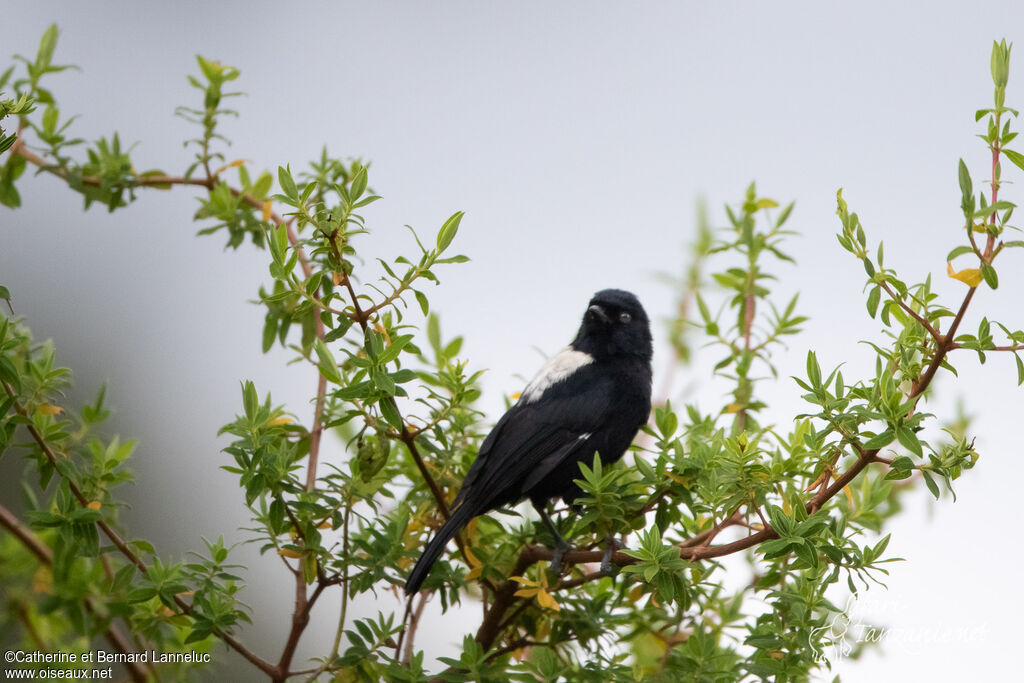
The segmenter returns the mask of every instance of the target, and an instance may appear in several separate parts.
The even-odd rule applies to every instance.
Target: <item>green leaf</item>
[[[880,299],[880,288],[876,286],[869,293],[867,301],[867,310],[873,319],[876,315]]]
[[[102,520],[102,515],[98,510],[82,507],[73,511],[70,516],[71,520],[77,523],[90,524]]]
[[[455,255],[455,256],[444,258],[438,259],[436,262],[440,264],[453,264],[464,263],[470,261],[470,257],[463,255]]]
[[[458,211],[451,216],[444,224],[440,230],[437,237],[437,248],[439,253],[444,251],[450,245],[457,233],[464,212]]]
[[[1024,171],[1024,155],[1015,151],[1007,149],[1002,149],[1003,154],[1015,165]]]
[[[922,470],[921,472],[927,487],[937,501],[940,497],[940,491],[937,485],[928,471]]]
[[[273,346],[274,341],[278,332],[278,318],[268,313],[265,319],[261,344],[262,353],[267,353]]]
[[[981,270],[982,276],[988,286],[994,290],[998,288],[998,276],[993,266],[987,263],[982,263]]]
[[[890,466],[891,469],[903,471],[911,471],[914,467],[914,462],[908,456],[899,456],[894,458]]]
[[[55,131],[58,120],[59,113],[57,109],[51,105],[48,105],[44,111],[42,118],[43,131],[48,135],[52,135]]]
[[[246,416],[251,420],[255,418],[259,403],[257,393],[253,382],[248,380],[243,383],[243,403]]]
[[[921,458],[923,454],[920,442],[914,433],[910,428],[901,425],[896,430],[896,437],[900,444]]]
[[[269,246],[274,262],[280,264],[284,264],[288,247],[287,228],[284,224],[278,225],[271,228],[270,233]]]
[[[808,565],[813,568],[818,568],[819,560],[817,551],[811,543],[802,543],[795,546],[794,550],[798,558],[802,560]]]
[[[973,248],[969,246],[964,245],[955,248],[949,252],[946,258],[946,262],[953,261],[957,257],[961,255],[967,254],[973,252]]]
[[[324,342],[332,342],[345,336],[345,335],[354,323],[351,319],[343,315],[339,315],[336,326],[328,332],[324,337]]]
[[[429,303],[426,295],[422,292],[418,290],[413,290],[416,299],[419,305],[424,316],[428,315],[429,311]]]
[[[298,192],[290,171],[290,168],[278,166],[278,178],[280,186],[287,197],[297,202],[298,198]]]
[[[968,169],[963,159],[960,158],[958,168],[958,178],[962,196],[961,206],[964,213],[969,215],[973,212],[974,206],[974,200],[972,183]]]
[[[884,478],[886,480],[901,480],[909,478],[912,474],[912,470],[904,470],[890,469],[886,474]]]
[[[890,428],[871,438],[864,444],[864,448],[868,450],[875,450],[883,448],[892,442],[897,437],[893,429]]]
[[[350,186],[350,196],[354,199],[358,199],[365,191],[367,186],[368,178],[367,170],[365,166],[360,166],[352,180]]]
[[[49,26],[41,38],[35,64],[38,69],[44,69],[50,65],[52,61],[52,57],[57,43],[58,35],[58,29],[55,23]]]
[[[317,338],[313,345],[319,359],[318,367],[322,375],[329,381],[336,384],[340,384],[342,379],[337,363],[333,355],[322,339]]]
[[[399,412],[393,398],[389,397],[385,397],[380,400],[378,404],[382,415],[386,422],[397,429],[401,430],[404,426]]]
[[[364,349],[370,359],[376,360],[383,350],[383,337],[367,326],[364,333]]]
[[[368,381],[364,381],[346,386],[334,392],[334,396],[340,400],[363,399],[368,398],[371,394],[373,387],[372,383]]]
[[[373,368],[371,375],[374,385],[378,387],[382,393],[388,396],[393,396],[395,393],[395,382],[387,372],[380,368]]]
[[[891,534],[888,534],[884,537],[873,547],[872,552],[873,555],[876,559],[880,557],[887,547],[890,540]]]
[[[781,211],[776,221],[776,227],[780,229],[789,217],[795,205],[795,202],[791,202]]]
[[[989,218],[994,212],[1013,208],[1017,205],[1013,203],[1005,200],[1000,200],[988,205],[983,206],[972,214],[972,218]]]
[[[818,387],[821,383],[821,374],[820,367],[816,359],[816,356],[812,350],[807,353],[806,366],[807,376],[813,387]]]
[[[767,505],[766,509],[771,523],[776,532],[781,536],[788,536],[792,533],[793,527],[793,521],[780,507],[773,505]]]
[[[392,339],[391,344],[384,349],[377,357],[377,362],[381,365],[394,361],[398,356],[406,345],[412,341],[414,335],[402,335]]]

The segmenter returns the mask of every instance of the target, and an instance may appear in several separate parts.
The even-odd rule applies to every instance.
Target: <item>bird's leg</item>
[[[605,548],[600,567],[600,571],[604,574],[611,574],[614,570],[611,562],[612,556],[615,551],[624,547],[611,531],[605,538]]]
[[[557,574],[561,574],[563,556],[571,547],[569,542],[563,538],[546,512],[543,506],[535,506],[539,513],[543,522],[554,539],[553,555],[550,567],[553,572]]]

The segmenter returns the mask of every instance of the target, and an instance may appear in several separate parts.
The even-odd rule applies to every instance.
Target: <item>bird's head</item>
[[[596,293],[590,301],[579,330],[572,346],[577,350],[588,353],[598,359],[621,357],[632,357],[650,361],[652,354],[652,340],[648,317],[636,296],[624,290],[606,289]]]

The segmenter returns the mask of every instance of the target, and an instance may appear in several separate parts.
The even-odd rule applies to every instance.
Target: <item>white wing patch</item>
[[[551,386],[571,375],[580,368],[593,362],[594,358],[589,354],[576,350],[571,347],[567,347],[548,360],[535,377],[529,383],[522,392],[521,399],[522,403],[529,403],[538,399]]]

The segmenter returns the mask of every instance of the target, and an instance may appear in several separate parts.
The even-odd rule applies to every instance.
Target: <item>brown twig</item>
[[[934,326],[922,316],[915,311],[889,287],[888,283],[882,281],[880,285],[893,301],[898,304],[900,308],[917,321],[930,335],[937,344],[942,343],[942,336]]]
[[[313,593],[307,597],[306,585],[303,576],[300,571],[296,579],[295,598],[295,605],[292,616],[292,627],[277,665],[271,675],[272,680],[276,683],[283,683],[290,676],[289,667],[302,634],[309,622],[310,614],[313,606],[322,592],[329,583],[324,581],[318,581]]]
[[[399,659],[403,651],[403,642],[408,629],[407,625],[411,617],[413,608],[413,599],[407,599],[403,615],[402,624],[395,647],[395,652],[394,659]]]
[[[707,532],[707,536],[700,542],[699,546],[706,546],[726,527],[737,523],[742,519],[741,510],[742,505],[736,508],[733,513],[722,519],[719,523],[715,525]]]
[[[323,430],[323,413],[327,387],[326,377],[318,374],[313,426],[310,435],[310,448],[307,464],[306,488],[310,491],[314,490]],[[302,630],[308,622],[308,613],[303,617],[306,610],[305,585],[302,573],[296,573],[296,602],[292,625],[277,672],[285,672]],[[207,172],[206,178],[187,178],[183,176],[136,176],[128,183],[128,187],[161,187],[169,185],[198,186],[211,191],[219,181],[217,174]],[[445,519],[450,518],[450,510],[440,488],[427,469],[415,443],[416,435],[408,430],[403,423],[403,429],[399,439],[405,444],[437,503]],[[284,227],[289,241],[295,252],[304,275],[307,279],[313,275],[312,266],[290,221],[271,210],[269,218],[275,225]],[[20,137],[11,151],[34,165],[67,181],[68,172],[29,150]],[[354,313],[353,319],[365,330],[370,317],[397,296],[397,291],[391,299],[363,311],[347,274],[343,280],[351,296]],[[235,188],[229,187],[231,193],[253,208],[263,209],[264,202]],[[324,324],[318,315],[315,316],[316,336],[322,340],[325,335]],[[87,176],[80,179],[84,185],[97,186],[102,185],[102,178]],[[144,572],[144,566],[126,546],[121,549]],[[456,540],[465,558],[466,554],[461,537],[457,535]],[[264,662],[260,668],[268,673],[270,665]]]
[[[414,643],[416,632],[429,596],[429,591],[421,591],[419,597],[419,603],[411,615],[408,626],[404,646],[404,650],[401,660],[402,665],[408,666],[411,660],[414,649]]]
[[[980,349],[984,352],[1014,352],[1024,350],[1024,344],[1015,344],[1011,345],[993,346],[995,347]],[[965,348],[961,345],[955,342],[949,346],[951,350]]]
[[[273,677],[286,671],[299,638],[308,621],[306,587],[302,571],[296,573],[296,606],[292,621],[292,630],[289,635],[276,672],[272,671],[273,667],[262,660],[260,668]],[[323,412],[327,388],[326,377],[318,373],[317,390],[307,466],[306,489],[313,492],[316,486],[318,461],[323,429]],[[170,185],[195,186],[211,190],[220,182],[217,173],[211,173],[207,165],[205,178],[192,178],[181,176],[135,176],[127,183],[127,187],[164,187]],[[296,254],[304,275],[307,279],[313,275],[312,266],[291,223],[275,212],[269,211],[269,218],[275,225],[285,228],[288,240]],[[38,167],[67,181],[69,175],[65,169],[51,164],[44,158],[28,150],[20,137],[12,151]],[[249,206],[258,209],[264,209],[264,201],[229,186],[229,191]],[[325,335],[324,325],[319,315],[314,315],[315,335],[322,340]],[[144,565],[128,549],[118,547],[141,571],[145,571]],[[82,185],[97,186],[102,185],[102,178],[87,176],[81,179]],[[313,297],[319,301],[319,291]],[[100,522],[102,530],[106,523]],[[108,529],[103,530],[110,537]]]
[[[0,503],[0,525],[13,536],[45,566],[52,567],[53,555],[49,547],[44,543],[12,513]],[[103,635],[114,649],[123,654],[136,654],[136,650],[122,632],[113,624],[108,623]],[[129,661],[124,663],[133,681],[145,682],[153,671],[142,663]],[[101,621],[103,620],[92,598],[87,596],[82,600],[86,611]]]
[[[664,499],[670,492],[669,489],[664,489],[651,497],[648,501],[638,512],[639,515],[645,515],[656,507],[660,501]]]
[[[15,399],[13,409],[28,421],[25,426],[52,466],[56,467],[57,456],[29,419],[27,413],[17,400],[17,396],[13,388],[5,380],[1,384],[8,395]],[[148,573],[148,568],[141,558],[130,549],[125,541],[102,519],[96,522],[97,526],[127,560],[143,573]],[[216,629],[212,633],[246,659],[270,676],[277,672],[273,666],[253,653],[238,641],[228,634]],[[68,479],[69,489],[83,507],[87,506],[89,502],[75,483]],[[192,615],[192,607],[176,594],[174,601],[184,614]]]
[[[751,350],[752,328],[755,316],[756,304],[756,299],[753,293],[748,292],[745,296],[744,310],[743,331],[744,347],[745,353],[749,354]],[[747,413],[746,397],[743,404],[736,413],[736,428],[741,431],[745,428]],[[747,282],[748,288],[753,286],[754,282]]]
[[[928,387],[952,346],[956,332],[977,289],[976,287],[970,287],[956,315],[947,332],[937,344],[934,356],[923,374],[913,384],[909,397],[913,398],[920,395]]]
[[[573,579],[568,579],[560,581],[551,591],[575,588],[590,582],[613,575],[614,573],[598,570]]]
[[[415,434],[409,430],[403,418],[399,439],[406,447],[414,461],[420,473],[431,492],[446,521],[450,516],[450,509],[439,486],[428,470],[415,442]],[[359,303],[359,299],[352,285],[350,275],[342,273],[342,283],[347,290],[353,306],[354,318],[364,332],[368,329],[369,313],[363,311]]]
[[[680,556],[688,561],[716,558],[745,550],[777,537],[775,530],[768,525],[762,530],[727,544],[709,545],[710,540],[728,523],[732,523],[741,510],[737,510],[734,514],[713,528],[696,535],[680,544]],[[870,464],[886,460],[878,458],[878,449],[866,450],[854,443],[858,453],[857,459],[827,487],[822,486],[804,506],[809,515],[817,512],[830,499],[836,495]],[[489,648],[507,625],[501,616],[510,605],[518,584],[509,580],[496,590],[494,603],[477,632],[476,641]],[[949,342],[953,337],[977,288],[971,288],[966,295],[958,313],[945,337],[937,345],[935,354],[927,370],[914,385],[911,397],[920,395],[929,385],[949,350]],[[551,558],[552,550],[529,544],[523,550],[510,576],[520,576],[533,563]],[[603,553],[597,550],[587,551],[576,550],[566,553],[562,560],[565,566],[600,560]],[[617,566],[633,565],[637,560],[618,550],[612,556],[612,563]]]

